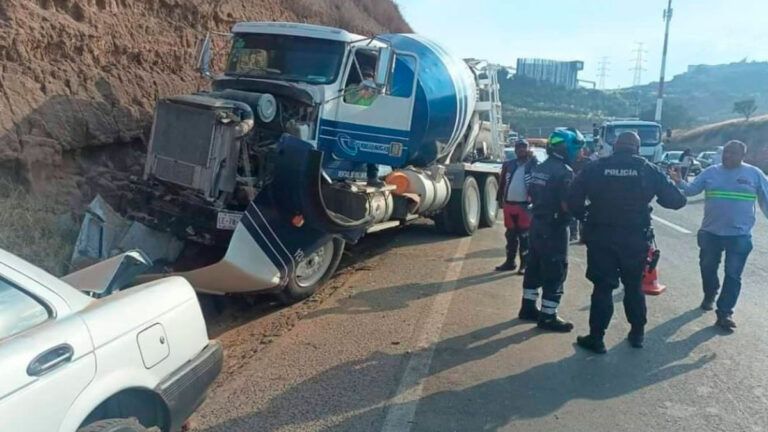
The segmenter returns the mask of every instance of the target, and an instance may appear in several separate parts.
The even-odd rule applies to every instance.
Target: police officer
[[[574,325],[557,316],[557,311],[563,292],[567,271],[568,228],[571,218],[567,211],[565,203],[568,188],[573,178],[573,172],[568,164],[575,160],[584,144],[584,137],[574,129],[558,129],[549,138],[547,144],[548,159],[532,169],[528,190],[531,197],[532,207],[532,221],[529,234],[530,246],[527,267],[523,283],[523,298],[519,318],[525,320],[536,320],[539,328],[559,332],[570,332]],[[537,308],[539,288],[542,288],[541,310]]]
[[[575,216],[585,220],[585,237],[587,248],[587,277],[594,285],[591,301],[590,316],[590,335],[577,337],[577,344],[586,349],[601,354],[606,352],[603,338],[613,313],[612,291],[618,287],[620,279],[624,286],[624,305],[626,316],[632,328],[627,338],[632,347],[639,348],[643,346],[646,311],[645,298],[641,288],[642,278],[652,237],[650,202],[657,196],[657,203],[665,208],[678,209],[686,205],[686,198],[659,168],[638,155],[640,143],[640,137],[635,132],[624,132],[617,138],[612,155],[588,164],[575,179],[568,196],[568,207]]]

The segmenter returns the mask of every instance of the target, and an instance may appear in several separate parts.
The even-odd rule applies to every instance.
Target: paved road
[[[576,323],[577,332],[565,335],[540,332],[532,325],[514,319],[520,300],[522,278],[490,271],[502,258],[503,227],[483,230],[470,239],[445,238],[426,225],[412,226],[400,233],[389,251],[375,258],[291,330],[242,364],[212,395],[196,416],[196,430],[205,431],[598,431],[768,431],[768,326],[763,309],[768,303],[768,224],[761,218],[755,233],[756,247],[744,276],[745,287],[737,312],[738,332],[727,336],[713,328],[714,314],[697,310],[701,298],[695,232],[701,217],[702,202],[693,202],[681,212],[656,211],[656,228],[663,255],[660,272],[669,292],[650,300],[646,349],[631,349],[624,339],[628,329],[620,303],[621,292],[616,292],[617,311],[607,337],[608,355],[593,356],[573,346],[576,334],[586,332],[590,287],[584,279],[585,252],[582,246],[572,246],[571,267],[562,314]]]

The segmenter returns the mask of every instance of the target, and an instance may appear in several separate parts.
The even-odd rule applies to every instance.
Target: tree
[[[756,112],[757,108],[756,102],[754,98],[734,102],[733,112],[743,115],[748,122],[752,115]]]

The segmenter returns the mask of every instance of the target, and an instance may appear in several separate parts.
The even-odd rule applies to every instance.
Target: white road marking
[[[652,214],[652,218],[657,221],[684,234],[692,234],[692,232],[680,226],[666,220]]]
[[[430,310],[418,327],[422,330],[397,389],[396,395],[388,403],[389,407],[382,428],[382,432],[410,432],[416,412],[416,408],[423,392],[423,382],[428,373],[436,344],[439,339],[442,327],[449,309],[456,285],[461,273],[463,258],[466,254],[470,244],[471,237],[466,237],[460,241],[456,252],[450,262],[443,282]]]

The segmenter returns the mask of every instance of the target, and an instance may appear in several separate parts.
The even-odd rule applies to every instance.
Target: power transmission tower
[[[609,67],[610,63],[607,57],[602,57],[598,64],[598,88],[602,89],[606,89],[606,79],[608,76]]]
[[[644,66],[646,62],[645,56],[648,52],[643,49],[644,44],[641,42],[636,42],[637,47],[632,51],[635,55],[634,66],[630,69],[634,74],[632,86],[638,86],[642,84],[642,73],[648,70]]]

